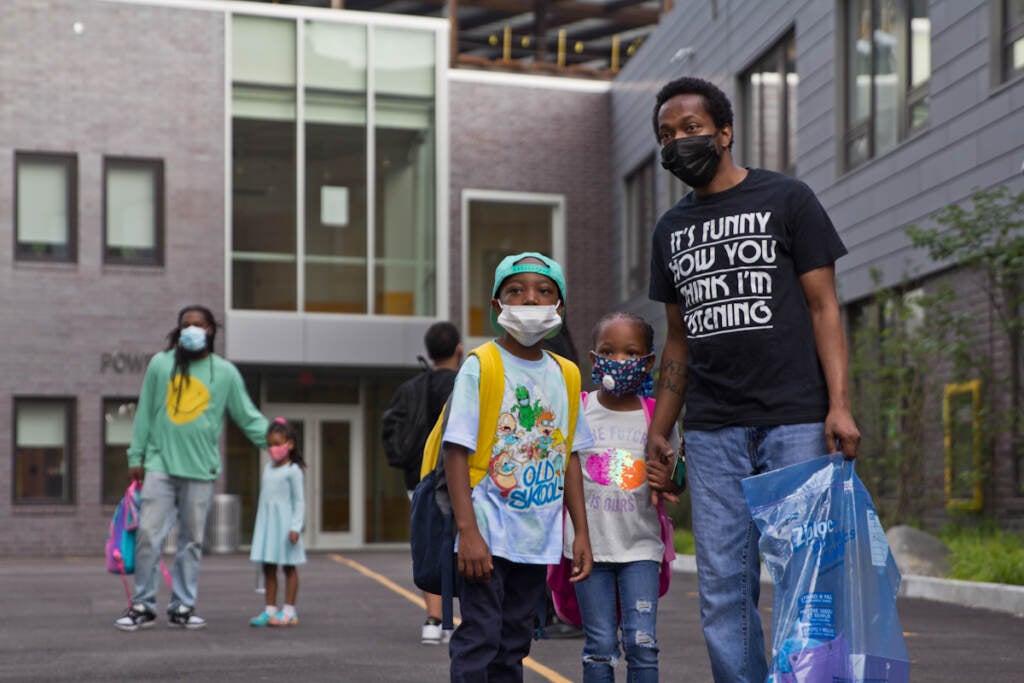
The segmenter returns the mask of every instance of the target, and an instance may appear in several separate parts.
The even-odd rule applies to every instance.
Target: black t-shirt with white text
[[[708,430],[728,426],[769,426],[823,421],[828,410],[827,389],[817,354],[810,316],[799,278],[809,271],[832,264],[847,252],[828,216],[809,187],[796,179],[761,169],[751,169],[737,186],[702,198],[691,192],[660,218],[653,233],[650,299],[679,305],[685,322],[689,352],[683,428]]]

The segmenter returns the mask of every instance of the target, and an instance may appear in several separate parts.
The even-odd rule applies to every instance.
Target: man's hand
[[[483,582],[488,582],[493,568],[493,561],[488,547],[478,529],[460,531],[458,554],[458,567],[459,573],[470,581]]]
[[[825,421],[825,433],[827,446],[831,454],[842,451],[847,460],[852,460],[857,457],[861,435],[849,409],[830,409]]]
[[[297,543],[299,539],[299,533],[293,530],[289,532],[289,540],[293,545]]]
[[[129,467],[129,475],[132,480],[137,482],[141,485],[143,483],[145,474],[144,467],[142,466],[135,467]]]
[[[578,535],[574,538],[573,545],[573,555],[572,574],[569,579],[570,583],[576,583],[585,580],[591,573],[593,565],[593,559],[592,552],[589,540],[589,536],[583,535]]]

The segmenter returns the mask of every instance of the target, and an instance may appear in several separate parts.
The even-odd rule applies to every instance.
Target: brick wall
[[[460,320],[461,287],[467,268],[461,261],[461,202],[464,189],[561,194],[565,199],[567,257],[565,267],[568,288],[567,317],[582,365],[586,366],[586,353],[590,348],[590,331],[596,320],[612,309],[612,268],[611,168],[609,163],[610,107],[609,94],[547,87],[452,80],[450,90],[450,185],[452,273],[451,314],[454,320]]]
[[[0,557],[25,551],[94,554],[101,552],[111,508],[101,505],[102,398],[137,395],[143,374],[100,370],[103,353],[151,354],[163,348],[165,334],[174,326],[176,310],[189,302],[202,302],[224,317],[224,144],[223,19],[220,13],[63,0],[7,0],[0,23],[0,84],[0,287],[5,333],[0,355],[0,442],[6,445],[0,468],[0,519],[11,521],[0,525]],[[49,151],[78,155],[78,256],[76,264],[27,263],[13,260],[13,173],[15,151]],[[103,157],[107,155],[159,158],[165,163],[165,261],[162,267],[104,266],[102,253]],[[12,409],[14,396],[72,397],[76,402],[75,447],[73,457],[74,505],[42,507],[12,504]]]

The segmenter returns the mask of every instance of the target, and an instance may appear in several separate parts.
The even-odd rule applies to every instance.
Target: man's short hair
[[[678,95],[693,94],[701,96],[704,101],[704,107],[718,130],[726,125],[733,126],[733,111],[730,101],[723,91],[711,82],[695,77],[682,77],[665,84],[656,95],[656,101],[653,112],[653,126],[656,138],[659,134],[659,112],[662,105],[670,99]]]
[[[424,344],[431,360],[438,361],[449,358],[455,354],[458,346],[461,342],[460,332],[452,322],[443,321],[432,324],[424,335]]]

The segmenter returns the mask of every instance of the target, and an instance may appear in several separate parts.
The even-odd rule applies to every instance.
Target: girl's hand
[[[652,503],[656,505],[658,493],[667,500],[674,503],[679,503],[678,488],[672,479],[672,475],[676,460],[673,456],[670,461],[666,462],[659,458],[653,459],[648,458],[646,465],[648,481],[652,494]]]
[[[299,533],[293,530],[289,532],[289,540],[293,545],[297,543],[299,539]]]
[[[593,558],[588,535],[578,535],[574,538],[573,547],[573,555],[572,574],[569,579],[570,583],[576,583],[585,580],[591,573],[593,565]]]

